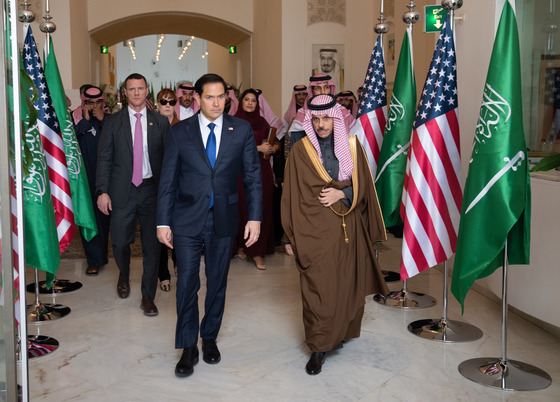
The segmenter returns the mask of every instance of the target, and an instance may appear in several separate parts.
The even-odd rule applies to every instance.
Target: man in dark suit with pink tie
[[[195,84],[195,98],[200,106],[200,112],[172,127],[165,152],[158,195],[157,212],[157,234],[160,242],[175,250],[177,259],[177,319],[175,347],[184,350],[175,370],[176,376],[183,377],[191,375],[198,360],[198,335],[202,338],[203,360],[210,364],[217,364],[221,358],[216,342],[223,316],[228,273],[233,241],[238,225],[238,175],[242,174],[247,200],[249,220],[245,228],[245,239],[248,247],[259,238],[262,209],[262,186],[259,160],[251,126],[243,120],[224,114],[226,82],[217,74],[205,74]],[[198,298],[200,262],[203,249],[207,282],[204,316],[199,326]]]
[[[143,258],[142,299],[140,306],[146,316],[154,316],[159,313],[154,301],[157,286],[160,248],[155,226],[157,193],[165,144],[170,127],[168,119],[146,108],[146,101],[149,91],[145,77],[134,72],[125,79],[125,91],[128,101],[128,106],[117,113],[106,117],[99,141],[96,178],[97,205],[100,211],[107,215],[111,214],[111,223],[110,232],[114,258],[120,271],[117,287],[117,293],[120,298],[128,298],[130,291],[129,275],[130,271],[130,246],[135,240],[137,220],[140,220]]]

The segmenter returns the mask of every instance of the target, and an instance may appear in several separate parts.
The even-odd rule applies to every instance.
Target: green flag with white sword
[[[375,181],[380,205],[386,227],[402,224],[402,220],[399,212],[403,189],[407,159],[407,153],[410,143],[416,108],[416,83],[412,64],[411,33],[411,28],[408,28],[404,36],[398,63],[394,87],[389,106],[388,116]]]
[[[530,249],[530,181],[525,137],[523,129],[519,40],[516,19],[512,6],[507,0],[503,9],[494,44],[477,125],[465,188],[451,288],[452,292],[464,309],[465,296],[475,280],[488,276],[504,263],[504,249],[507,238],[507,257],[510,264],[528,264]]]
[[[33,105],[29,89],[35,87],[22,65],[20,74],[21,84],[21,105],[22,129],[24,133],[24,141],[22,145],[25,149],[22,155],[22,163],[25,167],[23,181],[23,197],[25,236],[25,261],[26,265],[45,271],[47,288],[50,288],[59,266],[61,258],[59,246],[53,205],[49,183],[48,169],[37,123],[37,113]],[[39,95],[35,88],[32,93],[32,98]],[[12,104],[13,95],[9,97]],[[14,110],[11,104],[9,109]]]

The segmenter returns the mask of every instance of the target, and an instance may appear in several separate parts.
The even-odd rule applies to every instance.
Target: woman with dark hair
[[[264,118],[260,115],[259,100],[258,101],[259,93],[253,89],[247,89],[243,93],[240,99],[240,106],[235,116],[249,122],[252,127],[260,161],[262,178],[263,196],[263,218],[261,224],[261,230],[259,240],[249,248],[243,247],[238,247],[238,257],[245,260],[248,256],[252,257],[257,268],[262,270],[266,269],[264,258],[264,254],[274,254],[273,207],[273,173],[270,161],[263,157],[270,156],[279,150],[279,143],[272,145],[268,143],[268,137],[270,126]],[[240,176],[239,187],[239,200],[240,218],[239,222],[240,234],[239,239],[243,240],[243,230],[247,221],[247,213],[242,180]],[[244,244],[240,240],[239,245]]]
[[[156,97],[157,103],[157,109],[158,113],[168,118],[170,125],[172,125],[180,121],[177,117],[175,111],[175,106],[177,103],[177,98],[175,92],[167,87],[158,92]],[[159,268],[158,277],[160,281],[160,288],[164,291],[168,292],[171,290],[170,275],[168,267],[168,247],[162,244],[161,249]],[[175,257],[174,250],[172,250],[172,259],[175,266]]]

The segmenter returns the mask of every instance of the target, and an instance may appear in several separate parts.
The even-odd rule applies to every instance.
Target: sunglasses
[[[177,100],[170,100],[162,99],[158,101],[160,104],[164,106],[168,104],[171,106],[175,106],[177,102]]]

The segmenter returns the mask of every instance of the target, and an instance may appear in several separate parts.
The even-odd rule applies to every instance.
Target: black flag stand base
[[[470,359],[461,363],[458,368],[459,372],[465,377],[473,381],[483,385],[509,391],[529,391],[543,389],[551,385],[551,377],[544,371],[536,367],[529,364],[513,360],[508,360],[507,355],[507,315],[508,311],[507,294],[507,280],[508,266],[507,255],[508,243],[506,239],[504,250],[504,257],[502,287],[502,327],[501,352],[502,358],[492,357]]]
[[[431,307],[437,304],[436,299],[431,296],[421,293],[407,291],[407,280],[404,280],[402,290],[391,292],[386,296],[379,294],[373,296],[374,301],[385,306],[395,308],[426,308]]]
[[[40,335],[29,335],[27,338],[27,353],[28,359],[32,359],[44,356],[49,354],[57,350],[59,346],[59,342],[54,338],[48,336]]]
[[[536,367],[529,364],[513,360],[504,360],[494,357],[486,357],[467,360],[461,363],[458,368],[460,373],[465,377],[473,381],[486,386],[498,388],[508,391],[529,391],[547,388],[551,383],[551,377],[544,371]]]
[[[441,341],[450,343],[455,342],[469,342],[477,340],[482,337],[482,331],[478,328],[472,325],[463,322],[452,320],[446,320],[442,319],[427,319],[414,321],[408,325],[408,331],[422,338],[435,341]]]
[[[47,321],[51,321],[59,319],[64,317],[70,313],[71,309],[66,306],[61,304],[57,304],[43,303],[39,302],[39,303],[32,305],[27,305],[27,322],[30,324],[35,324]]]
[[[39,294],[60,294],[72,292],[82,288],[82,283],[78,281],[72,281],[63,279],[59,279],[55,278],[52,285],[51,289],[47,289],[46,281],[39,281]],[[33,293],[35,292],[35,283],[29,283],[26,288],[28,292]]]
[[[468,342],[477,340],[481,338],[483,333],[480,329],[472,325],[462,322],[452,320],[448,320],[447,316],[448,294],[448,266],[446,260],[444,264],[443,297],[443,314],[441,319],[425,319],[414,321],[408,325],[408,331],[422,338],[435,341],[452,342]]]
[[[35,302],[31,305],[27,305],[27,322],[30,324],[36,324],[47,321],[51,321],[59,319],[67,315],[71,312],[70,308],[61,304],[56,304],[42,303],[39,299],[39,291],[38,270],[35,268],[35,283],[33,284],[35,289]]]

